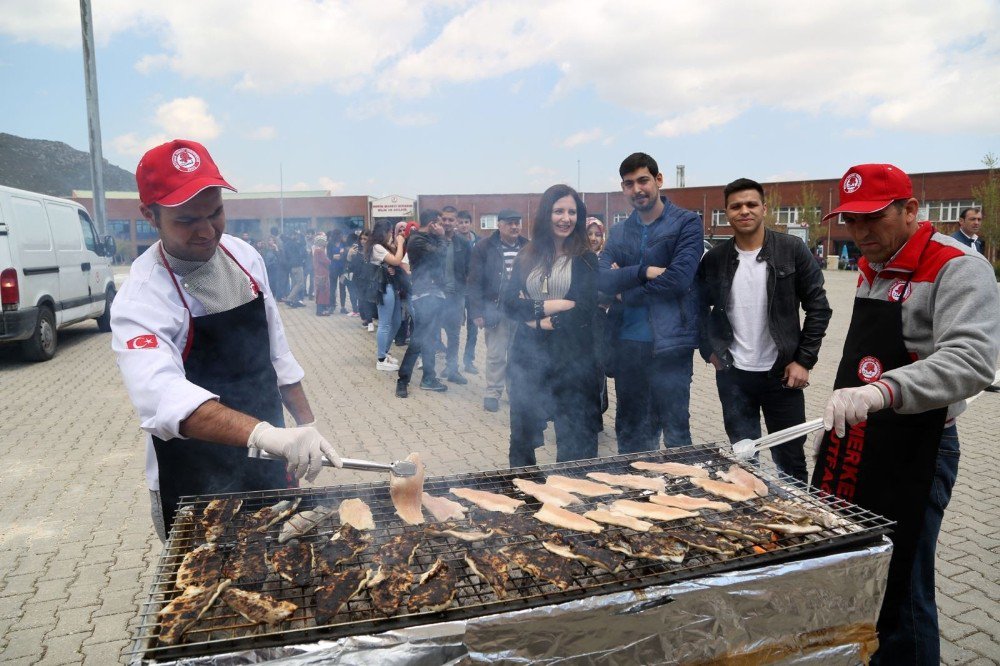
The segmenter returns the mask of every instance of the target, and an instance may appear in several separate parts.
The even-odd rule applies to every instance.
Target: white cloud
[[[158,106],[151,121],[159,130],[147,136],[139,136],[135,131],[115,137],[112,141],[112,146],[117,153],[124,156],[139,157],[150,148],[175,138],[183,138],[203,142],[211,140],[219,136],[221,130],[218,123],[208,110],[207,103],[202,99],[195,97],[174,99]]]
[[[263,141],[274,139],[276,135],[276,129],[272,126],[262,126],[254,129],[248,135],[248,139]]]
[[[319,189],[327,190],[334,194],[342,192],[346,187],[346,183],[342,181],[337,181],[329,177],[321,176],[319,179]]]
[[[561,147],[569,149],[589,143],[606,139],[604,131],[599,128],[593,128],[588,130],[584,130],[574,133],[562,140],[559,144]]]
[[[646,133],[651,136],[674,137],[699,133],[717,126],[723,125],[734,119],[740,114],[740,110],[736,108],[702,107],[689,112],[679,114],[671,118],[666,119],[660,122],[651,130]]]

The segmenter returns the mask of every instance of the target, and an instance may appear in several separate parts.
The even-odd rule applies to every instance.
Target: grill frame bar
[[[181,534],[175,524],[158,561],[147,601],[143,602],[129,661],[166,660],[372,634],[437,622],[454,621],[568,602],[599,595],[674,583],[714,574],[808,558],[874,542],[890,531],[893,522],[805,485],[783,474],[773,475],[737,459],[710,443],[678,448],[522,468],[473,472],[425,479],[424,490],[434,495],[448,495],[448,487],[461,486],[496,492],[526,500],[530,516],[541,504],[519,492],[511,482],[515,477],[540,481],[552,473],[583,477],[592,471],[660,476],[667,480],[667,492],[681,492],[694,496],[716,498],[686,480],[632,469],[632,461],[701,463],[714,472],[737,463],[766,482],[771,490],[769,498],[782,497],[837,514],[847,526],[813,535],[782,537],[774,551],[727,557],[691,550],[681,565],[627,558],[628,567],[617,575],[581,565],[577,584],[563,592],[512,567],[507,599],[500,599],[460,562],[459,593],[451,607],[443,611],[409,613],[402,604],[400,613],[389,618],[377,616],[363,593],[354,598],[331,624],[316,626],[312,589],[325,580],[317,575],[312,585],[300,589],[270,574],[264,583],[239,583],[239,588],[268,593],[301,606],[289,621],[270,631],[250,623],[218,601],[185,636],[199,639],[174,646],[157,645],[156,634],[159,624],[156,614],[177,592],[172,583],[184,553],[202,541],[193,534]],[[376,521],[373,543],[359,558],[368,565],[379,544],[404,530],[422,530],[422,526],[404,527],[389,499],[387,482],[312,488],[275,490],[184,498],[180,505],[192,504],[199,510],[211,499],[240,498],[245,502],[237,518],[281,500],[302,497],[298,512],[322,504],[335,505],[344,499],[359,497],[369,504]],[[467,543],[453,539],[425,538],[410,568],[422,573],[440,556],[450,562],[468,551],[485,547],[480,543]],[[733,512],[701,512],[704,518],[751,514],[761,504],[757,499],[733,504]],[[625,493],[604,498],[581,498],[588,509],[614,499],[641,499],[651,492],[625,489]],[[325,523],[303,540],[321,544],[340,527]],[[530,537],[503,538],[504,545],[538,541]],[[268,546],[274,545],[280,523],[268,531]],[[216,629],[201,627],[206,618],[222,621]],[[684,527],[691,519],[682,519],[664,525]],[[575,534],[546,526],[547,531]],[[345,566],[357,567],[357,556]],[[605,525],[605,531],[621,529]]]

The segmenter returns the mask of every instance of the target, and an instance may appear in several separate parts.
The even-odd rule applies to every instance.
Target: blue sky
[[[93,0],[104,156],[131,171],[144,149],[177,135],[206,143],[227,178],[242,190],[277,190],[282,176],[285,189],[323,189],[339,194],[535,192],[561,181],[580,186],[589,191],[617,188],[617,164],[636,149],[653,154],[672,185],[675,165],[685,164],[688,186],[724,183],[742,175],[762,180],[839,177],[854,162],[890,161],[911,172],[980,168],[983,154],[1000,152],[1000,6],[995,0],[964,0],[960,3],[890,0],[878,4],[830,2],[658,2],[629,7],[612,0],[465,2],[461,0],[174,0],[158,4],[125,0]],[[77,0],[6,0],[0,18],[1,131],[25,137],[59,140],[86,151],[87,133]]]

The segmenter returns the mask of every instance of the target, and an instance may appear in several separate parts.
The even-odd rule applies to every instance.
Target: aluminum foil
[[[885,590],[892,545],[884,536],[880,543],[846,552],[740,571],[716,574],[671,585],[597,596],[571,602],[453,622],[428,625],[374,635],[351,637],[334,641],[261,649],[174,662],[180,664],[223,666],[264,663],[298,666],[325,663],[398,665],[559,664],[600,664],[615,665],[691,663],[830,665],[865,663],[876,648],[875,625]]]

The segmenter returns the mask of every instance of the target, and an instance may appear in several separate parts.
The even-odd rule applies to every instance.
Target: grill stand
[[[875,626],[884,593],[892,546],[884,536],[878,543],[833,554],[713,575],[673,584],[591,597],[565,603],[330,641],[242,651],[174,662],[148,661],[142,663],[175,663],[221,666],[272,661],[288,666],[327,663],[367,665],[372,664],[588,664],[597,661],[608,664],[712,662],[716,663],[847,664],[866,663],[877,646]]]

